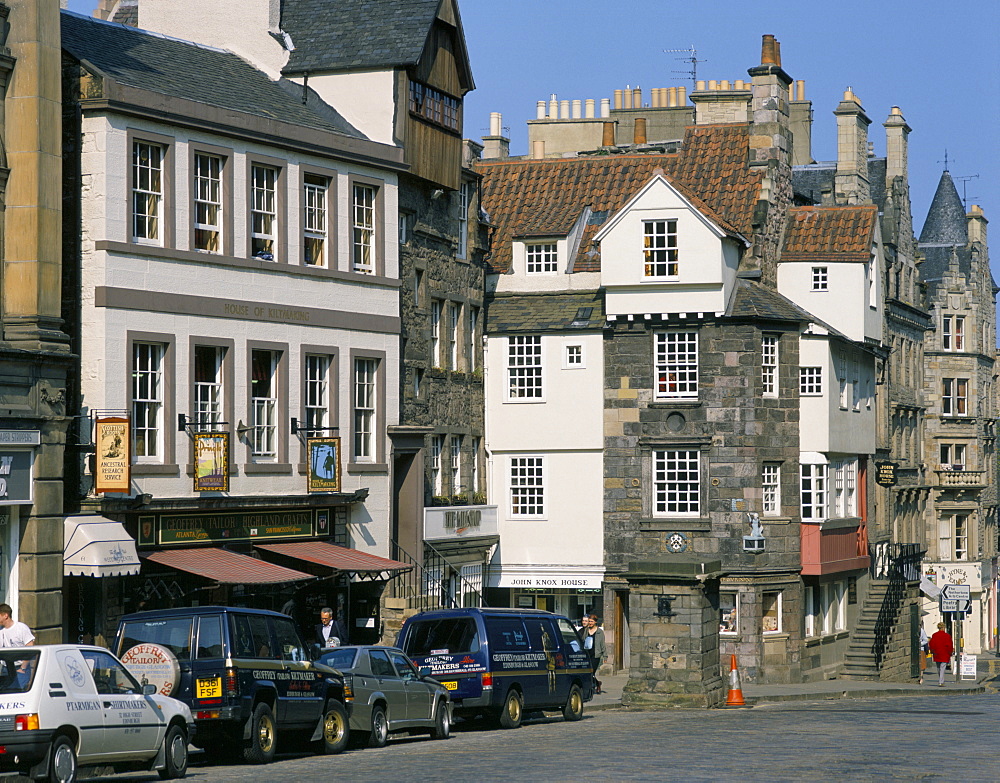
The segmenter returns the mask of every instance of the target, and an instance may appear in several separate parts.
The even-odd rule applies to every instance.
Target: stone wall
[[[918,643],[919,635],[919,609],[920,597],[918,585],[910,585],[900,607],[898,616],[885,651],[879,675],[879,681],[896,682],[914,682],[917,678],[913,676],[914,645]],[[915,612],[913,607],[917,607]]]

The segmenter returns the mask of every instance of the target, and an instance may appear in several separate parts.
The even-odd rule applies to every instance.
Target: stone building
[[[962,626],[966,653],[977,654],[997,647],[997,563],[996,360],[996,285],[990,269],[986,230],[987,220],[979,206],[964,207],[949,172],[944,171],[919,237],[919,250],[924,259],[921,269],[935,330],[924,347],[924,390],[927,401],[926,431],[922,460],[927,464],[931,494],[926,517],[928,550],[923,567],[925,576],[939,587],[949,583],[969,585],[973,604]],[[934,596],[924,601],[926,627],[930,628],[941,618],[952,624],[956,616],[950,612],[942,618]]]
[[[47,77],[57,73],[60,66],[59,35],[59,4],[53,0],[16,0],[0,8],[3,23],[0,44],[0,83],[3,87],[0,120],[0,240],[2,247],[0,282],[0,600],[13,606],[16,618],[30,625],[40,643],[62,642],[62,597],[64,538],[62,465],[68,425],[66,386],[71,359],[69,340],[61,320],[62,235],[59,184],[62,170],[58,79]]]

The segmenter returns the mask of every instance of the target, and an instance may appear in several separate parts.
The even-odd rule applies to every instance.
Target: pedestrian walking
[[[596,673],[606,656],[606,647],[604,630],[599,626],[597,614],[589,614],[584,617],[584,627],[583,631],[584,649],[589,653],[593,670],[593,676],[596,694],[602,693],[601,681],[596,677]]]
[[[919,684],[923,685],[927,662],[927,658],[929,651],[929,639],[925,630],[921,625],[919,634],[920,652],[919,668],[920,672],[919,679]]]
[[[954,644],[951,635],[947,633],[944,622],[940,622],[937,626],[939,630],[930,637],[929,644],[929,648],[932,654],[933,658],[938,667],[938,674],[939,686],[943,687],[946,668],[954,652]]]

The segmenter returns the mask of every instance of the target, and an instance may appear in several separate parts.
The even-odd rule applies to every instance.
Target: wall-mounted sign
[[[0,447],[0,505],[7,505],[27,503],[32,503],[31,491],[32,487],[31,473],[34,450],[11,450]]]
[[[898,463],[890,462],[877,462],[875,479],[877,484],[881,486],[895,486],[897,483],[897,472]]]
[[[449,507],[429,507],[424,509],[424,540],[432,541],[439,540],[452,540],[464,538],[476,538],[499,535],[497,506],[467,506]]]
[[[95,426],[95,453],[94,488],[97,493],[131,493],[130,475],[131,453],[129,419],[120,417],[97,418]]]
[[[194,491],[229,491],[229,481],[230,443],[228,432],[215,432],[211,433],[194,433]]]
[[[139,545],[199,543],[222,543],[245,540],[270,540],[314,536],[313,514],[312,510],[282,512],[245,512],[210,514],[174,515],[162,515],[158,517],[141,517]]]
[[[308,459],[307,492],[339,492],[341,485],[341,460],[340,437],[316,437],[306,439],[306,444]]]
[[[40,431],[36,430],[0,430],[0,446],[36,446],[40,445]]]

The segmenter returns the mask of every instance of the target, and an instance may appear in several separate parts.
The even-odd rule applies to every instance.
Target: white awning
[[[97,577],[139,574],[140,562],[134,541],[126,532],[121,523],[94,514],[67,516],[64,523],[64,576],[84,575]]]

